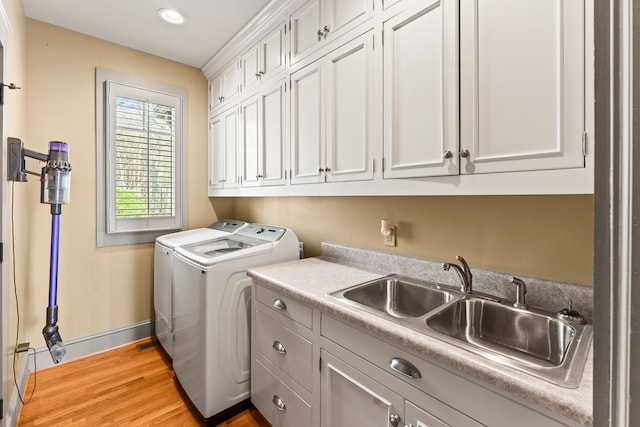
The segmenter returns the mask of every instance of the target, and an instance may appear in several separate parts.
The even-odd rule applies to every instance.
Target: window
[[[97,238],[98,246],[153,242],[157,236],[184,228],[186,216],[185,195],[185,156],[186,90],[98,68],[96,73],[97,127],[97,183],[98,187],[97,214]]]

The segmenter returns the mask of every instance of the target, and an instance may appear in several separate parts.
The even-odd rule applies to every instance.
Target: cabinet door
[[[327,40],[338,37],[373,16],[373,0],[325,0],[325,17],[321,27],[327,26]]]
[[[260,95],[260,103],[259,107],[260,111],[260,129],[259,133],[261,149],[259,153],[260,165],[259,172],[261,185],[284,185],[285,181],[285,167],[284,163],[285,143],[285,134],[284,129],[286,121],[285,106],[285,82],[282,80],[276,84],[265,88]]]
[[[404,425],[410,427],[449,427],[453,426],[458,427],[479,427],[482,425],[452,408],[435,401],[438,405],[438,417],[418,407],[411,402],[405,401],[405,418]]]
[[[584,167],[583,140],[585,108],[584,99],[584,2],[579,0],[558,1],[554,0],[529,1],[525,0],[462,0],[460,4],[461,36],[461,150],[468,150],[468,156],[461,161],[462,173],[496,172]]]
[[[236,60],[226,68],[222,73],[222,84],[221,88],[223,100],[223,102],[227,102],[231,100],[238,94],[239,84],[238,61]]]
[[[255,86],[260,82],[260,52],[261,46],[257,44],[252,47],[240,57],[240,81],[242,92],[245,93]]]
[[[290,34],[290,63],[293,64],[306,54],[316,49],[323,38],[322,33],[322,20],[320,0],[310,0],[303,5],[290,16],[291,29]]]
[[[320,61],[316,61],[291,76],[291,163],[292,169],[291,184],[303,183],[324,182],[324,131],[322,98],[321,67]]]
[[[259,72],[263,74],[263,76],[269,78],[285,70],[285,25],[281,24],[261,41],[260,50],[261,55]]]
[[[224,129],[225,123],[222,115],[214,117],[210,122],[209,127],[209,189],[216,189],[223,188],[223,182],[225,174],[225,131]]]
[[[327,181],[345,181],[373,179],[373,158],[372,154],[373,134],[373,104],[372,100],[373,82],[373,33],[370,32],[330,53],[325,61],[327,70],[325,74],[327,81],[325,93],[327,110],[326,131]]]
[[[240,138],[241,144],[242,184],[243,187],[254,186],[258,185],[260,180],[260,174],[259,165],[261,148],[259,138],[259,103],[260,97],[256,95],[241,102],[241,134]]]
[[[397,419],[397,426],[404,420],[403,408],[404,404],[403,398],[325,351],[321,349],[321,427],[350,427],[355,426],[380,427],[390,427],[390,419]]]
[[[384,178],[392,178],[433,176],[458,174],[457,148],[458,144],[457,0],[443,0],[427,3],[406,11],[384,23],[384,156]]]
[[[211,80],[209,84],[209,111],[212,112],[215,108],[221,104],[222,100],[222,93],[221,89],[222,81],[222,76],[220,75]]]
[[[224,124],[224,154],[224,163],[225,161],[223,181],[224,188],[233,188],[239,186],[238,161],[238,108],[234,107],[222,113]]]

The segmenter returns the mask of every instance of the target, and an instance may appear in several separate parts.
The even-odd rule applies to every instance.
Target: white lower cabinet
[[[574,426],[578,424],[481,381],[468,377],[460,371],[445,368],[396,344],[382,340],[370,332],[354,327],[275,290],[254,282],[252,328],[252,402],[273,426],[346,427],[360,426],[375,427],[511,427],[515,425],[545,427]]]
[[[376,427],[400,426],[400,420],[404,419],[403,407],[403,398],[322,349],[321,359],[321,427],[349,427],[357,425]]]

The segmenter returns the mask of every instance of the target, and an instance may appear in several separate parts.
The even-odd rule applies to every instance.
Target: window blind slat
[[[116,154],[115,162],[116,184],[116,218],[168,217],[175,215],[175,111],[173,107],[117,96],[115,140]]]

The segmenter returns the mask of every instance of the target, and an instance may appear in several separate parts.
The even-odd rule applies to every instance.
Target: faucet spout
[[[469,266],[466,261],[463,257],[458,255],[456,258],[462,265],[462,267],[456,264],[447,263],[443,263],[442,266],[445,271],[449,271],[452,267],[460,278],[461,284],[460,290],[465,293],[472,293],[472,274]]]

